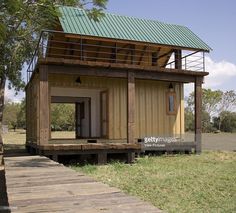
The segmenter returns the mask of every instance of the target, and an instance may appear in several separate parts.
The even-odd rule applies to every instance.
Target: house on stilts
[[[28,81],[26,88],[26,100],[27,132],[26,145],[29,150],[58,160],[58,156],[65,155],[78,155],[89,154],[97,156],[98,163],[105,163],[109,155],[116,153],[125,154],[128,163],[134,160],[134,153],[144,150],[175,151],[190,151],[201,152],[201,118],[202,86],[204,76],[209,75],[205,70],[205,54],[212,49],[189,29],[183,26],[164,23],[157,21],[140,19],[136,18],[105,13],[103,18],[98,22],[91,20],[84,10],[71,7],[59,6],[61,15],[58,19],[58,26],[53,30],[46,30],[42,32],[34,55],[27,71]],[[75,105],[75,118],[76,126],[74,139],[51,139],[51,107],[53,103],[70,103]],[[195,138],[191,141],[184,139],[184,85],[188,83],[193,83],[195,93]]]

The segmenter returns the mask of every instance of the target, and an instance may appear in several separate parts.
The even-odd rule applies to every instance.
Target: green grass
[[[236,212],[236,152],[218,152],[204,152],[200,155],[177,155],[171,156],[149,157],[139,158],[135,164],[130,165],[119,163],[113,163],[103,166],[97,166],[89,165],[82,167],[73,167],[76,171],[81,171],[90,175],[101,181],[117,187],[130,194],[135,195],[145,200],[149,201],[159,208],[172,212]],[[218,134],[203,134],[203,150],[236,150],[236,134],[226,133]],[[15,132],[11,131],[3,136],[5,150],[16,148],[24,148],[25,138],[25,130],[18,130]],[[53,137],[70,137],[75,134],[72,132],[55,132]]]
[[[83,172],[99,180],[112,186],[115,186],[128,193],[139,197],[150,202],[159,208],[171,212],[236,212],[236,153],[232,152],[205,152],[200,155],[179,155],[155,157],[147,157],[139,158],[135,164],[131,165],[115,162],[108,165],[102,166],[87,165],[82,167],[75,166],[71,167],[77,171]]]

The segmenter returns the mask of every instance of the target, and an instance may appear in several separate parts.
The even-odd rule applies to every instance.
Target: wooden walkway
[[[12,212],[23,213],[53,212],[84,213],[146,213],[157,213],[162,212],[150,204],[132,196],[126,195],[118,189],[96,181],[93,179],[55,162],[45,157],[37,156],[25,156],[23,157],[9,157],[5,158],[5,164],[8,199]]]

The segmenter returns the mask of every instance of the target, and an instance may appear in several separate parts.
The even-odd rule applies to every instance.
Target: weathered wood
[[[171,50],[159,56],[158,56],[157,60],[159,60],[164,57],[168,56],[172,54],[173,50],[171,48]]]
[[[81,97],[77,97],[63,96],[51,96],[51,103],[74,103],[79,102],[81,101]]]
[[[49,121],[49,98],[50,98],[48,82],[48,66],[46,65],[41,65],[39,69],[39,111],[40,109],[39,118],[39,129],[40,135],[39,144],[43,144],[48,143],[49,137],[49,130],[50,126]]]
[[[147,45],[151,47],[163,47],[168,48],[166,47],[173,49],[190,50],[196,50],[195,48],[183,47],[176,46],[170,45],[164,45],[156,44],[145,42],[136,41],[126,40],[120,40],[116,39],[115,41],[120,44],[125,44],[130,45],[128,44],[141,45]],[[107,42],[114,42],[114,39],[104,38],[100,37],[88,36],[84,36],[73,34],[65,34],[65,37],[74,38],[76,39],[85,38],[89,40],[93,40]],[[205,51],[208,52],[210,51]]]
[[[87,213],[104,212],[115,213],[119,212],[140,213],[146,212],[151,213],[156,213],[161,212],[160,210],[150,204],[132,196],[126,195],[118,189],[96,181],[91,178],[63,166],[44,157],[36,156],[30,156],[26,157],[20,157],[6,158],[6,179],[9,202],[12,213],[17,212],[32,212],[36,213],[41,212],[76,212]]]
[[[177,69],[181,70],[182,68],[182,54],[181,50],[176,50],[174,51],[175,63],[175,69]]]
[[[195,77],[190,75],[183,75],[174,73],[162,72],[150,72],[140,71],[135,73],[135,78],[139,79],[148,80],[153,80],[173,82],[183,82],[181,83],[193,82],[195,81]]]
[[[53,154],[52,156],[52,160],[56,162],[58,162],[58,155],[57,154]]]
[[[132,144],[135,143],[135,76],[134,72],[132,72],[128,71],[127,74],[127,142]]]
[[[149,46],[145,46],[144,45],[143,50],[140,56],[138,63],[138,65],[140,65],[143,59],[144,55],[145,54],[148,47]]]
[[[54,58],[49,57],[46,59],[39,62],[45,64],[50,64],[50,68],[49,72],[56,74],[71,74],[86,75],[86,71],[88,72],[87,75],[110,77],[118,77],[123,78],[125,77],[124,73],[125,73],[127,69],[132,70],[137,72],[144,71],[148,76],[150,72],[156,73],[157,76],[162,72],[170,75],[175,74],[186,76],[205,76],[209,74],[208,72],[195,72],[190,70],[168,69],[164,68],[160,68],[156,66],[143,66],[132,64],[120,64],[104,62],[86,61],[76,60],[72,59]],[[60,65],[64,65],[67,67],[59,66],[55,66],[59,64]],[[194,83],[194,80],[190,81]],[[187,80],[183,82],[188,82]]]
[[[195,83],[195,92],[194,90],[195,98],[195,135],[196,149],[196,153],[201,153],[202,137],[201,132],[202,134],[202,123],[201,125],[202,119],[201,121],[202,115],[202,86],[203,78],[197,77]]]
[[[101,151],[103,152],[99,152],[97,155],[97,161],[98,165],[102,165],[107,163],[107,152],[105,151]]]
[[[130,163],[134,163],[135,157],[135,153],[134,152],[130,152],[128,153],[127,154],[127,163],[132,164]]]

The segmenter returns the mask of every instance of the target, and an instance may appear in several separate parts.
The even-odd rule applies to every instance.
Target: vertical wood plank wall
[[[26,140],[29,142],[35,142],[39,141],[39,79],[38,74],[35,74],[30,83],[28,83],[26,90],[26,123],[27,127],[26,129],[27,133],[26,136],[27,136]]]
[[[135,80],[135,138],[141,138],[145,136],[178,136],[184,133],[184,106],[183,83],[173,83],[176,94],[177,115],[167,115],[166,110],[166,93],[168,90],[169,82],[165,82],[146,80]],[[126,79],[80,76],[82,84],[77,84],[75,80],[79,76],[52,74],[49,77],[49,87],[62,87],[91,88],[106,89],[108,90],[109,110],[109,139],[123,139],[127,138],[127,81]]]
[[[176,93],[176,101],[177,111],[176,115],[167,115],[166,110],[166,92],[168,92],[169,83],[165,82],[145,80],[136,80],[136,98],[135,96],[136,104],[136,110],[135,115],[136,137],[138,138],[142,138],[146,136],[178,136],[184,133],[184,111],[183,88],[183,84],[179,83],[174,83],[174,89]]]

